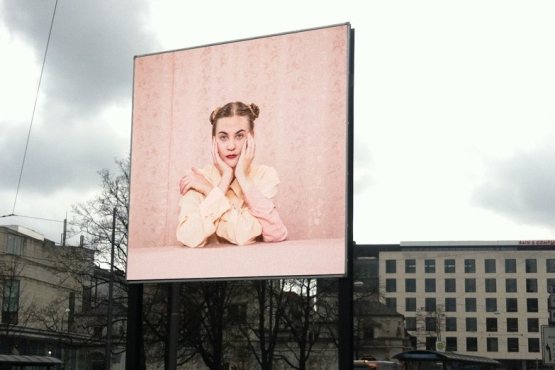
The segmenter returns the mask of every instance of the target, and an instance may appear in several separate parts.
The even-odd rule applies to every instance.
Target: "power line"
[[[58,0],[56,0],[52,17],[45,51],[38,84],[31,119],[24,152],[18,183],[16,191],[12,213],[12,215],[15,211],[16,204],[21,182],[24,167],[32,129],[38,99],[41,83],[45,65],[48,50],[54,22],[57,6]]]

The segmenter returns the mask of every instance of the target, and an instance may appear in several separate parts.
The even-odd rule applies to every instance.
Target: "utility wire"
[[[16,192],[14,202],[12,213],[15,213],[15,209],[23,172],[28,148],[34,119],[40,88],[45,65],[48,50],[54,22],[58,1],[56,0],[52,17],[45,51],[41,70],[35,99],[28,133],[22,163]]]

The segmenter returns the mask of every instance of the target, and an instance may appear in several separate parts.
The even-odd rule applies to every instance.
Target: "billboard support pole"
[[[168,334],[166,346],[166,361],[165,370],[176,370],[177,368],[178,335],[179,323],[179,311],[180,289],[180,282],[169,283],[168,289],[169,301],[169,314],[167,320],[167,330]]]
[[[348,87],[348,117],[347,138],[348,142],[347,163],[347,199],[346,252],[346,276],[338,279],[338,286],[339,290],[338,295],[339,304],[338,311],[338,338],[339,342],[338,355],[338,369],[343,370],[351,369],[353,365],[353,287],[354,282],[353,275],[353,258],[354,254],[353,250],[356,244],[353,240],[353,215],[354,201],[353,197],[354,167],[354,45],[355,31],[351,28],[349,38],[349,61],[348,66],[349,70]]]
[[[126,370],[142,370],[146,368],[144,359],[142,318],[143,314],[143,284],[129,284],[128,291],[128,310],[127,333],[127,341],[125,367]]]

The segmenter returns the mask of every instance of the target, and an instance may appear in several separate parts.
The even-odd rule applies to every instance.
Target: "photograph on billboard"
[[[346,272],[348,123],[349,91],[350,24],[343,24],[134,57],[134,71],[127,281],[134,282],[231,279],[343,276]]]

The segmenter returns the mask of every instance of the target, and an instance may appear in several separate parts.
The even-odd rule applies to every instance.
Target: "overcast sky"
[[[134,56],[350,22],[355,31],[355,181],[354,240],[359,244],[436,240],[498,240],[555,239],[555,12],[555,1],[298,1],[262,2],[258,1],[98,0],[59,0],[55,16],[19,191],[16,195],[45,50],[56,0],[0,0],[0,216],[14,213],[20,217],[0,217],[1,225],[19,224],[59,242],[63,218],[72,219],[71,205],[90,199],[99,189],[98,169],[115,168],[114,159],[127,156],[130,148],[133,61]]]

